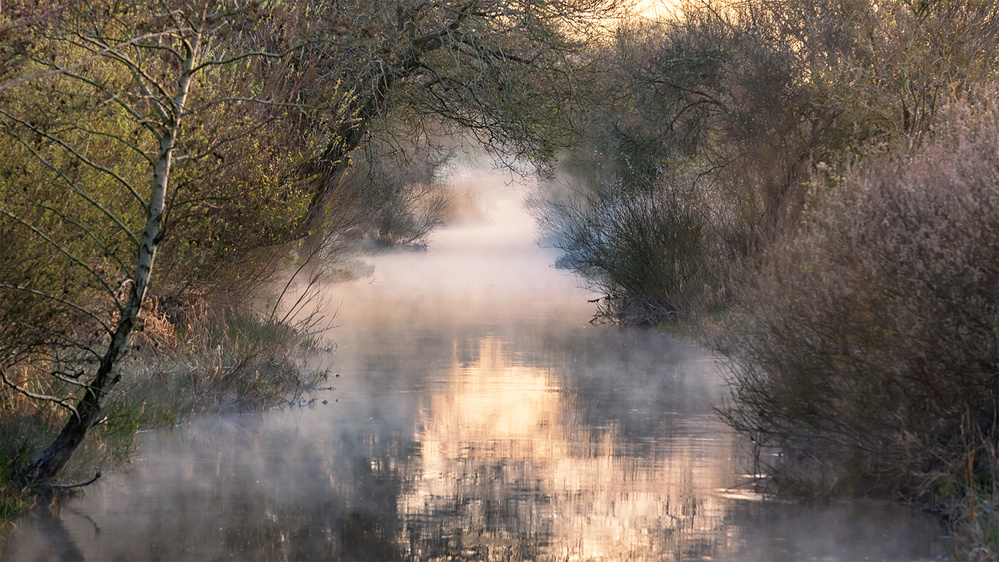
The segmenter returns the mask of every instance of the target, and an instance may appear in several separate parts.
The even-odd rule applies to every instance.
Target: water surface
[[[896,505],[867,502],[812,504],[762,501],[745,491],[744,445],[715,416],[711,407],[725,394],[713,355],[699,345],[651,330],[589,325],[591,295],[549,265],[554,256],[534,243],[532,220],[519,207],[523,190],[506,185],[504,176],[480,171],[462,178],[488,189],[488,221],[455,226],[437,234],[428,252],[373,256],[374,275],[356,283],[327,288],[341,309],[330,335],[337,343],[333,389],[317,393],[314,405],[252,415],[201,418],[186,426],[143,434],[136,461],[124,471],[107,476],[55,515],[45,508],[22,521],[0,545],[3,560],[359,560],[694,560],[908,560],[941,558],[947,547],[935,523]]]

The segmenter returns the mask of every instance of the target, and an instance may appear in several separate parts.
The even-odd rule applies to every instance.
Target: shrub
[[[699,306],[705,284],[709,277],[706,261],[706,214],[694,191],[688,188],[677,178],[659,181],[641,189],[609,189],[557,203],[550,202],[538,213],[542,226],[556,247],[565,252],[556,262],[557,267],[573,270],[584,278],[592,288],[603,293],[598,310],[598,317],[629,323],[654,324],[688,314]]]
[[[728,422],[763,447],[778,447],[783,454],[771,471],[783,491],[892,495],[907,497],[970,522],[990,506],[995,516],[999,399],[999,111],[994,104],[966,102],[949,107],[933,141],[914,156],[869,162],[853,170],[807,217],[800,234],[770,251],[767,263],[743,297],[740,310],[721,343],[731,360],[732,401],[721,412]]]
[[[424,246],[431,232],[448,221],[450,217],[451,193],[442,181],[442,173],[453,152],[412,134],[384,130],[384,123],[370,141],[351,155],[353,167],[347,175],[345,188],[353,197],[341,212],[344,216],[343,224],[334,224],[340,231],[349,231],[351,237],[366,240],[380,247],[411,246]]]

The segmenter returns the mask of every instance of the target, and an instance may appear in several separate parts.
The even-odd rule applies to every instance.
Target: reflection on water
[[[644,447],[655,435],[629,435],[623,421],[612,417],[594,425],[585,419],[585,397],[561,390],[572,381],[567,365],[541,367],[517,361],[501,340],[483,338],[473,360],[452,365],[443,391],[435,394],[420,415],[415,440],[420,454],[407,475],[399,505],[405,538],[418,558],[434,558],[457,553],[467,558],[650,559],[669,554],[681,556],[692,538],[709,545],[712,533],[722,524],[724,511],[713,491],[732,479],[724,463],[700,461],[697,456],[712,452],[728,457],[729,435],[710,443],[709,451],[697,446],[698,432],[674,427],[675,433],[652,447]],[[714,545],[709,550],[698,547],[697,555],[711,555]],[[638,410],[649,418],[666,413]],[[654,425],[661,427],[669,421],[662,418]]]
[[[821,505],[752,501],[740,494],[742,444],[713,416],[712,405],[724,393],[711,356],[697,344],[668,338],[654,331],[588,325],[588,294],[548,265],[553,257],[531,243],[529,219],[518,209],[519,194],[495,181],[490,223],[457,227],[439,234],[429,253],[376,257],[374,276],[363,282],[329,289],[343,303],[338,321],[335,389],[318,394],[315,406],[257,415],[199,419],[188,426],[143,434],[139,457],[127,471],[105,477],[82,498],[65,504],[58,516],[41,509],[0,542],[0,559],[181,560],[236,559],[245,560],[614,560],[713,559],[788,560],[933,559],[947,551],[935,524],[895,505],[864,503]]]

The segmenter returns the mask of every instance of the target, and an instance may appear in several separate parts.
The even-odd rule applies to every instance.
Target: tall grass
[[[782,454],[769,469],[774,483],[781,491],[814,495],[875,495],[906,498],[947,516],[974,556],[988,559],[999,554],[999,455],[999,141],[999,114],[993,90],[979,101],[955,104],[945,111],[932,142],[916,154],[869,162],[849,172],[843,184],[829,191],[801,224],[801,233],[772,249],[766,264],[748,288],[721,344],[731,358],[732,401],[721,410],[728,422],[760,446],[777,448]]]
[[[122,400],[131,404],[131,409],[141,411],[141,424],[146,427],[168,425],[180,422],[190,415],[207,413],[253,411],[299,400],[304,391],[325,382],[327,372],[306,369],[303,360],[306,354],[321,347],[321,342],[302,334],[286,324],[246,314],[203,315],[200,322],[155,337],[176,339],[176,345],[158,345],[154,338],[148,339],[143,352],[122,366],[134,375],[121,385]]]

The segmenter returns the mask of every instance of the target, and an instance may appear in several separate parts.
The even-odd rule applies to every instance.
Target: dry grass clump
[[[201,310],[198,321],[166,329],[154,322],[157,333],[150,333],[141,338],[147,342],[121,367],[131,373],[131,378],[122,381],[121,400],[140,412],[142,426],[159,426],[177,423],[193,414],[254,411],[298,401],[304,391],[323,384],[327,371],[308,369],[303,362],[306,354],[321,348],[321,343],[284,323],[247,314],[231,313],[222,314]],[[175,340],[174,345],[161,345],[168,335]],[[150,331],[150,324],[145,324],[144,331]]]
[[[822,495],[836,493],[904,497],[950,515],[980,558],[999,554],[996,475],[999,471],[999,113],[991,96],[949,107],[929,146],[912,156],[869,162],[851,171],[806,218],[800,234],[771,250],[767,263],[744,296],[743,304],[722,343],[732,361],[733,400],[721,411],[729,423],[763,447],[778,447],[782,454],[771,470],[775,483],[785,491]]]

